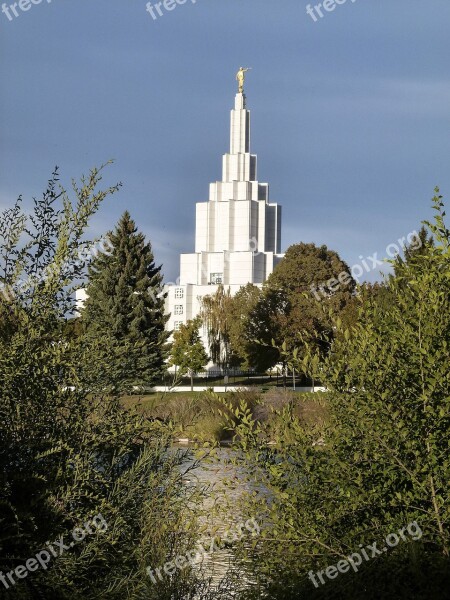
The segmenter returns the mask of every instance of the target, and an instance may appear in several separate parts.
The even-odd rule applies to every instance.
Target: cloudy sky
[[[405,236],[431,215],[430,199],[437,184],[450,199],[450,1],[442,0],[350,0],[315,21],[306,13],[307,0],[190,0],[154,20],[146,8],[146,0],[44,0],[25,11],[7,8],[0,15],[0,128],[0,206],[9,206],[20,193],[29,202],[41,193],[55,165],[59,165],[64,183],[113,157],[105,182],[123,181],[122,191],[105,204],[91,225],[94,236],[112,228],[126,207],[151,241],[169,282],[178,276],[178,253],[194,251],[195,202],[207,200],[209,182],[221,178],[221,155],[229,149],[229,115],[235,92],[235,74],[240,64],[254,67],[247,79],[246,91],[252,115],[252,151],[259,155],[259,179],[271,184],[271,199],[283,205],[283,248],[300,241],[329,245],[351,265],[376,252],[382,256],[387,245]]]

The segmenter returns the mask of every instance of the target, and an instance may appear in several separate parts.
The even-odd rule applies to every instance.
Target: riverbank
[[[239,418],[233,415],[234,411],[245,402],[254,421],[271,423],[275,428],[279,412],[287,407],[305,423],[314,423],[327,417],[326,394],[290,391],[281,389],[270,389],[266,391],[240,389],[219,395],[208,391],[199,392],[155,393],[142,396],[126,396],[121,401],[126,408],[132,408],[150,420],[159,421],[172,427],[174,440],[184,443],[199,441],[230,443],[236,434],[235,428],[239,423]]]

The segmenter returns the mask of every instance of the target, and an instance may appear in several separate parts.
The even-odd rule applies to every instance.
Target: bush
[[[90,245],[81,239],[90,218],[107,194],[117,191],[117,186],[105,191],[95,191],[102,175],[95,168],[75,191],[77,201],[74,207],[64,190],[57,192],[57,173],[53,177],[43,198],[35,203],[33,215],[29,218],[22,212],[19,200],[13,208],[4,212],[0,220],[0,261],[2,292],[0,299],[0,575],[13,571],[51,543],[63,539],[68,540],[74,529],[100,515],[106,525],[50,562],[47,569],[39,569],[10,586],[0,583],[3,598],[71,600],[97,598],[120,599],[192,599],[200,588],[192,572],[187,569],[157,585],[152,584],[145,572],[146,567],[163,565],[169,557],[191,548],[194,540],[195,517],[188,504],[179,468],[185,457],[169,451],[170,438],[158,422],[150,425],[133,412],[124,410],[117,399],[104,397],[87,389],[79,353],[88,353],[99,374],[106,365],[92,350],[65,335],[65,322],[73,309],[73,281],[82,277],[86,260],[78,257]],[[196,495],[190,490],[190,507]]]
[[[253,471],[262,491],[253,502],[267,520],[266,537],[253,557],[260,594],[277,600],[296,598],[303,594],[311,598],[436,599],[449,598],[450,505],[449,500],[450,460],[449,456],[450,422],[449,404],[450,392],[450,233],[444,223],[441,197],[434,199],[437,214],[435,223],[427,223],[435,243],[395,261],[395,274],[388,279],[386,287],[389,302],[379,302],[376,296],[365,297],[357,325],[347,331],[337,319],[335,326],[339,332],[324,363],[312,352],[308,362],[313,378],[322,380],[329,391],[325,396],[327,413],[315,423],[306,423],[288,406],[280,410],[275,439],[273,426],[242,418],[239,431],[246,460],[253,464]],[[424,533],[419,541],[407,540],[385,555],[363,564],[358,574],[344,574],[316,589],[307,574],[335,564],[367,544],[380,540],[416,521]],[[267,489],[273,496],[273,502],[267,502]],[[275,446],[265,446],[272,439]]]

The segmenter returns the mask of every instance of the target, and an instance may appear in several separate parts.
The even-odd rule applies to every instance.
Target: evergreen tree
[[[164,313],[164,299],[161,266],[156,266],[151,244],[146,242],[143,234],[138,232],[135,224],[127,210],[121,218],[114,232],[109,235],[110,251],[99,255],[93,260],[89,268],[88,298],[82,313],[87,343],[92,345],[105,358],[110,357],[109,368],[103,381],[92,381],[102,386],[108,381],[113,387],[150,386],[162,377],[168,352],[167,340],[169,335],[164,329],[168,318]]]

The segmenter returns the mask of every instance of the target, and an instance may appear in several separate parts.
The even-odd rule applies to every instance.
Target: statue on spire
[[[251,70],[251,68],[247,68],[241,67],[240,68],[236,76],[236,80],[238,81],[239,87],[239,93],[243,93],[244,91],[245,75],[248,70]]]

